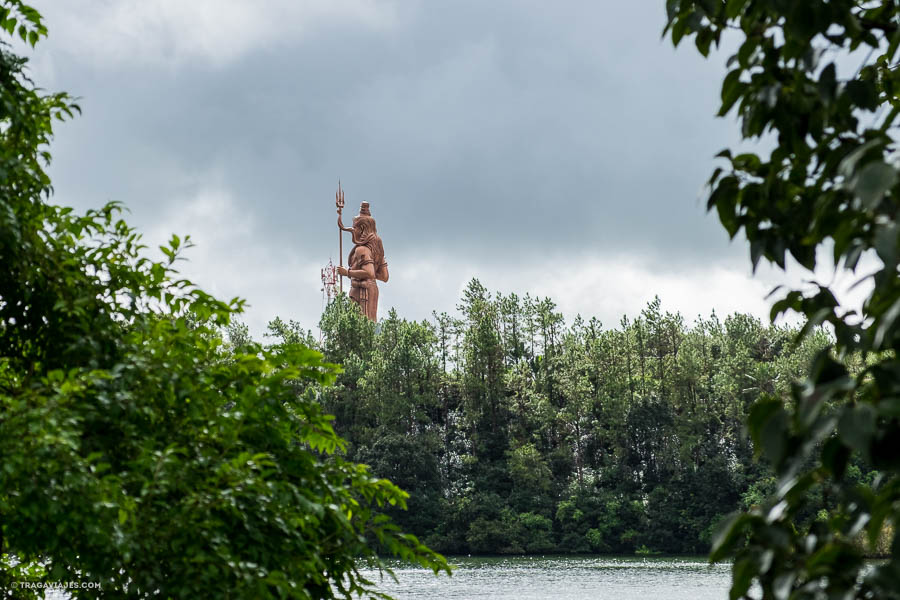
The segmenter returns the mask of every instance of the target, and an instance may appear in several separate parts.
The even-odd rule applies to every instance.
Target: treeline
[[[764,325],[752,316],[736,314],[721,320],[716,314],[688,323],[682,315],[665,312],[657,298],[636,316],[609,328],[595,319],[566,322],[551,300],[490,293],[478,280],[470,281],[458,306],[458,317],[436,313],[432,322],[406,321],[393,311],[375,326],[343,297],[330,304],[321,318],[321,341],[314,341],[295,324],[274,320],[269,329],[276,342],[304,341],[318,345],[328,361],[344,365],[336,385],[318,392],[326,410],[335,415],[335,429],[350,442],[349,459],[367,464],[411,494],[408,511],[390,511],[405,529],[419,535],[429,546],[445,553],[705,553],[718,520],[734,510],[761,502],[775,484],[767,466],[757,461],[743,425],[751,405],[762,394],[784,394],[817,352],[831,342],[827,333],[819,329],[795,345],[796,329]],[[864,477],[857,466],[851,466],[850,477]],[[815,519],[815,502],[806,517]]]

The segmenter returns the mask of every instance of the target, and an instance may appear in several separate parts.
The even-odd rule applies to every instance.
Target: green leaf
[[[753,273],[755,273],[760,259],[764,253],[765,247],[764,241],[758,238],[755,238],[750,241],[750,252],[752,268]]]
[[[732,176],[726,176],[721,179],[709,199],[708,204],[709,208],[716,207],[720,220],[732,238],[736,235],[739,229],[739,223],[735,213],[739,194],[738,181],[736,177]]]
[[[736,55],[739,66],[746,69],[750,67],[750,59],[753,55],[755,51],[759,48],[759,44],[757,40],[753,38],[748,38],[740,47]]]
[[[768,397],[761,400],[754,404],[748,417],[748,427],[752,436],[758,447],[757,451],[763,451],[776,465],[780,463],[784,457],[787,446],[788,418],[780,399]]]
[[[893,398],[887,398],[883,399],[878,403],[877,408],[880,415],[889,418],[895,418],[900,417],[900,397]]]
[[[813,382],[819,386],[837,381],[843,381],[848,377],[849,373],[845,365],[833,359],[831,355],[832,348],[829,346],[819,351],[814,358],[810,370],[810,375]]]
[[[896,268],[898,261],[898,249],[900,249],[900,229],[897,222],[889,222],[875,229],[874,247],[879,258],[884,264],[884,271],[886,275],[891,276]]]
[[[832,437],[825,442],[821,455],[822,465],[830,471],[835,480],[840,480],[845,474],[850,456],[850,451],[846,445],[842,444],[840,440],[836,437]]]
[[[666,8],[667,18],[670,23],[673,21],[678,14],[680,9],[681,0],[666,0]]]
[[[737,560],[734,565],[732,571],[732,584],[729,595],[730,600],[737,600],[745,596],[758,572],[758,567],[756,557],[750,556],[746,556]]]
[[[738,512],[730,515],[718,524],[711,539],[712,545],[709,559],[711,563],[716,563],[728,557],[738,542],[741,538],[746,527],[753,518],[749,515]]]
[[[865,165],[859,172],[852,187],[855,194],[866,208],[873,209],[880,203],[886,192],[892,188],[897,182],[897,170],[882,161],[874,161]]]
[[[876,109],[878,105],[877,92],[873,82],[866,80],[851,80],[845,84],[845,93],[852,103],[860,108],[872,111]]]
[[[728,19],[733,19],[739,16],[748,2],[750,0],[727,0],[725,8],[725,14]]]
[[[875,408],[868,403],[861,403],[845,407],[843,414],[840,419],[838,427],[839,436],[842,442],[852,449],[868,455],[870,445],[874,434],[877,415]]]
[[[742,95],[746,88],[746,84],[740,81],[743,70],[738,68],[728,73],[723,82],[721,92],[721,97],[722,103],[718,115],[725,116],[731,109],[735,103]]]
[[[796,575],[793,571],[788,571],[777,576],[774,580],[772,589],[775,600],[787,600],[790,595]]]
[[[834,63],[832,62],[825,67],[820,74],[817,85],[820,95],[822,96],[825,103],[831,102],[835,96],[837,87],[836,78],[836,68]]]
[[[893,303],[887,311],[876,320],[875,327],[875,333],[873,341],[873,348],[877,350],[882,348],[885,342],[894,331],[896,326],[897,320],[900,315],[900,296]]]
[[[857,165],[861,159],[875,149],[879,148],[878,156],[880,159],[881,155],[880,149],[884,146],[884,142],[880,137],[869,141],[857,147],[848,153],[841,161],[838,168],[838,174],[847,179],[852,178],[857,169]]]
[[[885,56],[889,62],[893,62],[897,50],[900,45],[900,28],[890,36],[890,40],[889,45],[885,53]]]

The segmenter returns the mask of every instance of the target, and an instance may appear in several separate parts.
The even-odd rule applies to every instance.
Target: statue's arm
[[[376,275],[377,279],[383,282],[388,282],[389,276],[388,266],[385,261],[379,268]]]
[[[346,267],[337,267],[339,273],[342,275],[348,276],[355,279],[365,280],[366,279],[375,279],[376,275],[373,263],[369,262],[360,268],[351,269]],[[386,279],[382,280],[386,282]]]
[[[353,233],[353,228],[348,228],[343,225],[342,221],[342,217],[340,212],[338,212],[337,223],[340,230]]]
[[[376,274],[374,262],[368,249],[363,246],[357,248],[355,252],[359,253],[354,261],[356,267],[352,269],[348,267],[338,267],[338,271],[341,275],[345,275],[355,279],[363,280],[376,278]]]

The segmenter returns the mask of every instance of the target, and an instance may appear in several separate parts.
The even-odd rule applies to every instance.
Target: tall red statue
[[[344,202],[343,193],[339,186],[336,204],[338,209],[338,226],[341,231],[351,232],[354,246],[349,255],[347,267],[341,266],[337,268],[339,275],[350,277],[351,283],[350,298],[358,304],[365,315],[372,321],[377,321],[377,307],[379,293],[376,280],[387,282],[389,277],[388,268],[381,239],[377,234],[375,220],[371,215],[368,202],[361,202],[359,215],[355,217],[351,229],[343,226],[341,214]]]

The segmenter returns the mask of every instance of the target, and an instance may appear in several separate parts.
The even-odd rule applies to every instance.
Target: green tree
[[[326,410],[335,416],[335,430],[350,441],[352,455],[354,446],[363,439],[362,432],[373,425],[373,416],[365,410],[366,402],[362,388],[363,378],[375,350],[375,328],[373,323],[362,315],[357,306],[343,293],[327,306],[321,317],[319,326],[322,333],[321,349],[327,361],[343,365],[343,372],[338,375],[336,383],[322,392],[321,401]]]
[[[900,5],[893,1],[822,0],[667,0],[668,32],[676,45],[690,35],[703,56],[724,41],[739,43],[722,86],[720,116],[736,111],[745,140],[768,138],[777,143],[770,153],[720,153],[726,164],[712,172],[709,203],[732,238],[742,231],[748,241],[753,266],[763,259],[784,268],[789,257],[813,270],[829,252],[836,269],[855,270],[865,254],[878,260],[874,273],[861,278],[872,286],[858,315],[841,307],[827,282],[789,291],[773,305],[772,317],[791,309],[805,316],[804,335],[826,322],[834,333],[834,345],[817,353],[805,381],[794,385],[788,401],[768,393],[752,408],[748,423],[755,441],[775,467],[778,477],[774,499],[732,519],[716,539],[711,559],[735,556],[731,597],[745,596],[754,578],[760,582],[764,598],[900,597],[900,541],[896,540],[888,562],[864,569],[860,548],[852,543],[861,531],[874,544],[886,523],[897,525],[900,514],[900,359],[900,302],[898,200],[900,179],[894,158],[900,72],[896,62],[900,39]],[[832,500],[824,518],[805,528],[795,522],[818,487]],[[870,485],[847,476],[848,466],[857,458],[880,471]]]
[[[241,309],[242,301],[221,302],[177,276],[174,265],[184,244],[176,235],[162,250],[168,258],[158,263],[143,256],[139,235],[118,217],[119,207],[113,204],[83,216],[49,203],[50,182],[45,172],[52,120],[78,109],[65,94],[43,95],[26,76],[25,61],[0,44],[0,317],[0,590],[25,579],[98,583],[104,595],[134,598],[166,597],[328,598],[366,592],[374,586],[360,572],[361,564],[382,568],[378,550],[442,571],[447,562],[378,514],[385,505],[405,505],[405,492],[336,454],[344,445],[311,393],[333,381],[340,370],[316,352],[290,339],[267,349],[234,331],[228,349],[220,333]],[[0,27],[34,44],[47,32],[37,11],[15,0],[0,5]],[[307,392],[297,395],[296,381],[307,381]]]
[[[499,326],[499,312],[497,303],[492,300],[488,291],[476,278],[466,286],[459,308],[465,318],[465,330],[463,340],[463,377],[464,405],[468,421],[472,429],[475,442],[474,453],[480,460],[500,460],[506,449],[503,407],[502,400],[504,396],[503,377],[505,371],[503,350]]]
[[[623,319],[619,329],[605,330],[596,319],[565,324],[550,300],[514,302],[515,295],[490,294],[479,282],[471,282],[461,301],[462,321],[435,312],[433,325],[407,321],[392,313],[376,329],[343,297],[328,306],[322,319],[322,345],[331,359],[348,365],[335,386],[321,391],[320,399],[339,414],[336,423],[352,441],[348,454],[412,493],[409,512],[388,510],[397,522],[443,550],[453,552],[521,553],[554,550],[565,552],[699,552],[709,544],[713,527],[744,500],[755,502],[772,478],[771,468],[753,460],[753,446],[742,425],[758,394],[790,391],[789,383],[832,338],[821,327],[811,331],[798,346],[788,342],[797,332],[785,327],[766,326],[748,315],[701,319],[689,327],[681,315],[666,312],[658,298],[648,304],[635,321]],[[819,486],[797,522],[812,523],[828,500]],[[854,464],[860,482],[873,477],[870,466]],[[528,323],[532,323],[537,357],[530,354]],[[303,334],[293,324],[276,338]],[[524,342],[516,346],[514,331],[524,331]],[[644,358],[643,377],[637,364]]]

